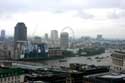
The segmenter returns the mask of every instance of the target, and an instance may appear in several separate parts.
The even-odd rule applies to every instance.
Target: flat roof
[[[114,51],[117,53],[125,54],[125,51]]]
[[[0,68],[0,78],[4,77],[15,76],[24,74],[24,71],[22,69],[18,68]]]
[[[100,76],[102,78],[113,78],[117,79],[120,78],[124,78],[125,76],[125,74],[114,75],[112,74],[109,74]]]
[[[125,74],[113,73],[109,72],[107,73],[103,73],[95,74],[84,76],[86,78],[93,78],[94,77],[107,79],[116,79],[125,78]]]

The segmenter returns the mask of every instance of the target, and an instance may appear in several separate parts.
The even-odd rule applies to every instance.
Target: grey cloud
[[[125,9],[121,9],[123,10],[115,10],[109,13],[107,16],[109,19],[114,19],[125,18]]]
[[[64,13],[66,11],[62,10],[53,10],[53,13],[58,13],[56,14]]]
[[[120,17],[120,15],[114,11],[110,13],[106,16],[110,19],[119,19]]]
[[[12,17],[12,14],[7,14],[9,13],[5,14],[7,13],[0,13],[0,19],[4,20],[9,19],[13,18]]]
[[[90,6],[96,8],[119,8],[120,6],[121,0],[89,0]]]
[[[77,10],[87,8],[124,8],[125,1],[122,0],[0,0],[0,11],[3,12],[12,12],[19,11],[17,12],[22,11],[45,11],[49,10],[47,11],[64,10],[66,11],[71,10]],[[75,1],[74,2],[74,3],[71,2]],[[78,1],[78,3],[76,2]]]
[[[90,19],[94,18],[94,15],[88,13],[84,11],[78,11],[78,13],[74,16],[79,17],[83,19]]]
[[[125,10],[122,10],[120,13],[121,18],[122,17],[125,17]]]

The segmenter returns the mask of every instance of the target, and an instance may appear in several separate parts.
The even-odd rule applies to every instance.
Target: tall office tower
[[[96,39],[98,40],[102,40],[103,38],[101,34],[98,34]]]
[[[48,41],[48,34],[46,32],[45,35],[44,39],[47,41]]]
[[[4,41],[5,39],[5,30],[1,30],[1,41]]]
[[[69,47],[69,34],[66,32],[62,32],[60,36],[60,44],[61,48],[65,49]]]
[[[58,31],[56,30],[52,30],[51,33],[51,39],[52,47],[58,47],[59,46],[58,41]]]
[[[58,38],[58,31],[56,30],[52,30],[51,33],[51,40],[57,40]]]
[[[27,28],[24,23],[20,22],[18,23],[17,23],[15,27],[14,38],[14,57],[12,58],[16,59],[20,59],[23,55],[24,57],[25,50],[27,43]]]
[[[18,23],[17,24],[15,28],[14,39],[16,41],[27,41],[27,28],[24,23],[20,22]]]

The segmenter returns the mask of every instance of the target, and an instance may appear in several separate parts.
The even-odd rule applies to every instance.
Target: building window
[[[121,71],[121,68],[118,69]]]

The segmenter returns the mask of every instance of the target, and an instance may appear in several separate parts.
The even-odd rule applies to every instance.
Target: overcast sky
[[[29,36],[33,35],[37,35],[42,36],[46,33],[49,33],[50,35],[50,30],[57,29],[60,33],[64,27],[70,27],[74,30],[75,34],[76,37],[85,36],[89,36],[96,37],[97,34],[104,34],[102,35],[106,38],[125,38],[125,0],[0,0],[0,29],[5,29],[7,35],[13,35],[14,33],[14,28],[17,22],[24,22],[26,25],[28,30],[28,34]],[[68,32],[71,33],[71,31],[67,29]]]

